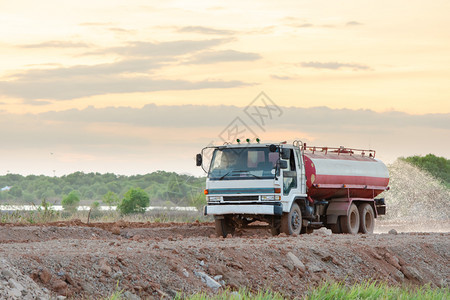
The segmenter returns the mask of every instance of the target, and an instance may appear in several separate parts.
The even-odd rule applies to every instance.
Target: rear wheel
[[[294,203],[291,208],[290,212],[289,213],[285,213],[282,215],[281,224],[281,232],[286,234],[289,235],[296,234],[300,234],[302,227],[302,216],[301,211],[297,203]]]
[[[359,213],[360,219],[359,232],[366,234],[369,233],[373,233],[374,229],[375,222],[374,213],[372,206],[368,203],[364,203],[359,206]]]
[[[224,218],[222,219],[215,219],[215,229],[217,236],[221,237],[219,236],[225,237],[229,234],[233,234],[235,230],[235,227],[230,217],[224,216]]]
[[[352,203],[348,211],[347,216],[340,216],[340,226],[343,233],[356,234],[357,234],[359,230],[360,222],[359,212],[357,206],[353,203]]]

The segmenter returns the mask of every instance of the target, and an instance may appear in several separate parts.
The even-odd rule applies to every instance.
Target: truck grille
[[[259,196],[224,196],[223,199],[223,201],[257,201],[259,200]]]

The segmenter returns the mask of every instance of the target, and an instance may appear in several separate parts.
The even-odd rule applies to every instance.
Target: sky
[[[199,175],[204,173],[195,166],[194,157],[203,147],[212,144],[222,144],[237,137],[258,137],[264,142],[292,141],[298,139],[311,145],[376,149],[378,158],[389,164],[400,156],[433,154],[450,157],[450,1],[355,1],[298,0],[294,1],[104,1],[0,0],[0,139],[0,176],[9,173],[24,174],[65,175],[76,171],[124,174],[142,174],[162,170]]]

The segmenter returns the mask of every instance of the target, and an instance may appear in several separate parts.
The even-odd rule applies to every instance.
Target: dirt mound
[[[289,297],[301,296],[307,288],[318,284],[323,280],[344,281],[349,284],[368,279],[375,279],[394,284],[406,283],[417,284],[429,283],[433,286],[448,286],[449,277],[450,233],[413,233],[357,235],[332,235],[325,228],[308,235],[271,237],[267,229],[240,231],[237,236],[225,239],[215,237],[213,223],[170,223],[166,224],[117,222],[86,224],[76,220],[68,222],[59,222],[36,226],[14,226],[8,225],[0,227],[0,260],[4,261],[2,272],[9,274],[18,274],[15,278],[32,279],[35,284],[21,284],[20,295],[52,296],[62,295],[77,298],[95,298],[108,296],[119,287],[128,299],[172,297],[178,292],[189,294],[200,291],[215,293],[218,289],[246,287],[255,290],[268,287]],[[10,297],[11,287],[5,277],[0,277],[0,298],[22,299]]]

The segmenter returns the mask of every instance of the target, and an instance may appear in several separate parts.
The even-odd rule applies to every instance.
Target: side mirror
[[[288,167],[288,162],[284,160],[279,160],[279,168],[282,169],[287,169]]]
[[[284,148],[282,148],[281,151],[281,158],[284,159],[290,159],[290,153],[291,153],[290,149]]]
[[[278,147],[276,145],[272,144],[269,146],[269,151],[272,152],[276,152]]]
[[[196,166],[202,166],[202,156],[201,154],[197,154],[196,157]]]

